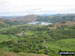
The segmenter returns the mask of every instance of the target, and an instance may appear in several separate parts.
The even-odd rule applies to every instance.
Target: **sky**
[[[71,13],[75,13],[75,0],[0,0],[0,16],[21,16],[29,14],[64,14]]]

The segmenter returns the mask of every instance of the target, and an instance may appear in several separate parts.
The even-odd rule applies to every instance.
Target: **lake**
[[[30,22],[26,24],[30,24],[35,25],[35,24],[42,25],[49,25],[53,23],[44,22],[40,22],[36,21],[38,22]]]

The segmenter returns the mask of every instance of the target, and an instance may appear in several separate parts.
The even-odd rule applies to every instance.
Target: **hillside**
[[[2,20],[2,18],[0,22],[5,24],[0,24],[0,48],[1,52],[0,50],[0,55],[4,56],[8,55],[6,56],[31,56],[29,55],[34,56],[61,56],[57,53],[61,50],[64,51],[73,51],[75,49],[74,45],[75,47],[74,43],[75,45],[75,23],[74,18],[75,20],[74,16],[75,17],[74,15],[56,16],[44,16],[42,17],[40,16],[41,17],[39,21],[41,21],[42,18],[44,22],[45,19],[48,22],[54,22],[53,24],[47,25],[34,25],[26,24],[25,21],[27,20],[29,22],[27,19],[33,19],[33,20],[29,20],[32,21],[37,21],[38,16],[39,17],[38,15],[37,18],[36,17],[36,16],[31,15],[31,17],[29,14],[28,16],[24,16],[23,19],[23,21],[21,21],[21,18],[9,18],[11,17]],[[35,18],[37,19],[35,20],[34,20]],[[57,20],[60,19],[62,20]]]

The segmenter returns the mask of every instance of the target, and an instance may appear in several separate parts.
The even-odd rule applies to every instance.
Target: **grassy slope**
[[[22,53],[22,52],[17,54],[17,53],[7,51],[7,49],[5,48],[0,48],[0,56],[48,56],[43,54],[39,54],[27,53]],[[6,41],[15,40],[13,39],[17,40],[18,39],[14,36],[13,35],[10,39],[8,35],[0,35],[0,43],[4,41],[5,42]]]
[[[49,49],[57,53],[58,53],[60,49],[64,51],[75,51],[75,39],[74,38],[72,39],[65,39],[59,40],[55,42],[51,42],[43,44],[46,46],[48,46]],[[47,56],[42,54],[38,54],[26,53],[22,53],[16,54],[11,52],[5,51],[0,51],[0,56],[7,56],[5,55],[10,56],[10,55],[13,56]]]
[[[6,51],[0,50],[0,56],[48,56],[43,54],[39,54],[27,53],[17,53]]]
[[[19,53],[20,56],[49,56],[47,55],[41,54],[37,54],[29,53]]]
[[[12,35],[11,34],[11,39],[9,35],[0,35],[0,43],[4,41],[14,40],[15,39],[16,41],[17,37]]]
[[[0,50],[0,56],[20,56],[16,54],[15,53],[6,51]]]
[[[49,47],[51,49],[57,52],[58,51],[61,49],[61,50],[66,51],[70,51],[74,50],[75,52],[75,38],[71,39],[65,39],[59,40],[55,42],[50,43],[52,42],[49,43],[45,43],[45,45]]]

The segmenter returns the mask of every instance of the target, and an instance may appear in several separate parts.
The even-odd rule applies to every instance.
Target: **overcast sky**
[[[75,0],[0,0],[0,16],[16,16],[30,14],[57,14],[70,13],[75,13]]]

